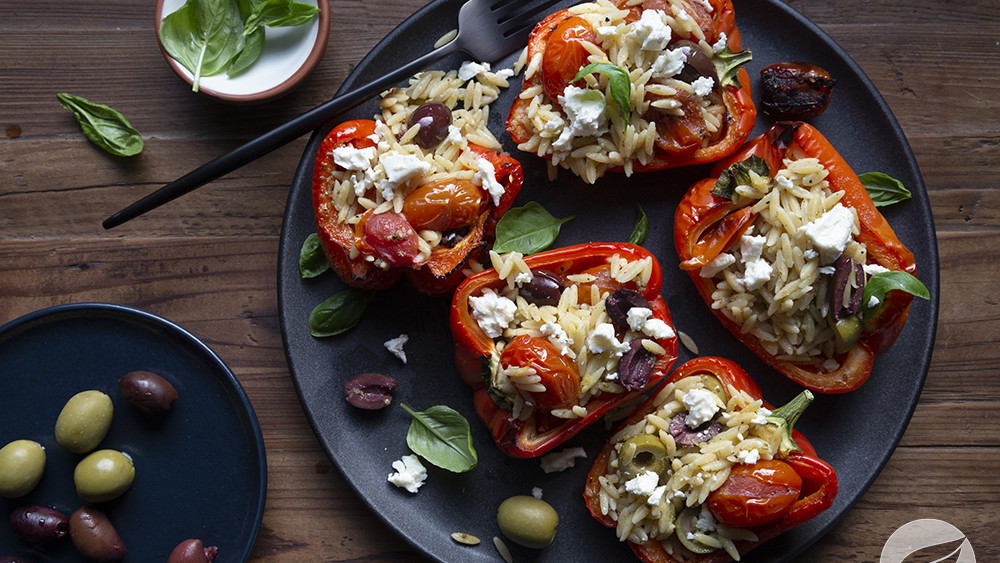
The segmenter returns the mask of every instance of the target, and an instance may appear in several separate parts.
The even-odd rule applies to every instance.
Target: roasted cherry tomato
[[[402,213],[413,228],[443,231],[465,227],[474,224],[486,203],[486,197],[482,189],[466,179],[440,179],[426,182],[408,194],[404,200]]]
[[[545,46],[542,62],[542,77],[543,89],[551,100],[557,101],[582,67],[587,64],[589,53],[581,41],[596,42],[596,36],[587,21],[578,16],[572,16],[554,24],[554,28]]]
[[[754,464],[741,464],[733,467],[729,476],[720,488],[709,494],[706,502],[717,520],[727,525],[742,528],[746,528],[765,524],[783,517],[792,507],[802,491],[802,479],[788,463],[777,459],[758,461]]]
[[[541,379],[540,384],[545,387],[545,391],[537,392],[520,391],[538,407],[547,410],[570,407],[575,403],[579,391],[580,377],[576,365],[565,357],[558,348],[546,339],[522,335],[515,338],[505,347],[500,356],[500,364],[505,368],[514,366],[532,368]]]
[[[408,266],[414,265],[419,252],[419,236],[405,217],[396,213],[389,212],[371,215],[364,223],[364,241],[376,251],[380,257],[393,267]]]

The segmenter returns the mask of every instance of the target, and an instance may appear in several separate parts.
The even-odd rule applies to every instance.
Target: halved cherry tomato
[[[658,135],[656,142],[657,147],[670,154],[679,155],[691,153],[702,147],[702,140],[708,138],[709,134],[704,120],[701,115],[701,109],[697,100],[693,94],[680,89],[673,97],[680,103],[681,115],[669,114],[659,111],[650,111],[646,117],[655,122]]]
[[[733,467],[729,476],[721,487],[709,494],[706,502],[716,519],[726,525],[743,528],[769,523],[782,517],[789,512],[801,493],[802,487],[802,479],[788,463],[777,459],[758,461],[754,464],[740,464]]]
[[[541,66],[543,89],[551,101],[556,102],[583,66],[587,64],[590,53],[582,44],[583,41],[596,42],[596,35],[586,20],[578,16],[571,16],[556,24],[546,43]]]
[[[416,264],[416,258],[419,253],[419,236],[409,222],[402,215],[390,212],[371,215],[364,223],[364,241],[378,253],[379,257],[385,260],[391,267],[410,266]]]
[[[407,194],[403,203],[402,213],[413,228],[443,231],[466,227],[476,222],[486,202],[485,193],[469,179],[443,179],[428,181]]]
[[[580,385],[580,376],[575,363],[564,356],[558,348],[546,339],[524,335],[520,335],[512,340],[500,354],[500,364],[504,367],[531,367],[541,379],[540,383],[546,390],[539,392],[520,391],[538,408],[548,410],[568,407],[575,405]]]

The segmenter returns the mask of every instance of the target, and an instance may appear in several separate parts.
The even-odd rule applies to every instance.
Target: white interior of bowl
[[[228,77],[224,72],[218,75],[201,77],[199,84],[201,88],[228,95],[251,95],[277,87],[286,81],[306,62],[318,37],[320,18],[317,16],[308,23],[300,26],[265,29],[265,45],[260,58],[244,73],[235,77]],[[183,6],[186,0],[163,0],[163,7],[160,17],[170,14]],[[177,64],[178,69],[190,82],[194,77],[187,69]],[[299,0],[309,4],[317,5],[317,0]]]

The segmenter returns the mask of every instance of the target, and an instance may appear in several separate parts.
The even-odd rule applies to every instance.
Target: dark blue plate
[[[119,498],[97,506],[107,514],[129,550],[127,561],[162,562],[179,542],[195,537],[219,548],[218,561],[244,561],[249,557],[263,514],[266,491],[266,461],[262,435],[251,404],[233,373],[213,351],[180,326],[146,312],[111,304],[82,303],[58,306],[31,313],[0,327],[0,441],[4,444],[16,439],[36,440],[46,448],[47,462],[43,479],[33,491],[19,499],[0,499],[0,555],[17,555],[38,561],[84,561],[67,538],[45,547],[32,547],[16,536],[5,522],[10,511],[23,504],[48,505],[68,514],[85,504],[75,493],[72,476],[75,465],[83,456],[65,451],[54,439],[54,423],[65,402],[77,392],[94,388],[110,395],[114,404],[114,415],[109,433],[99,447],[123,451],[133,458],[137,472],[133,486]],[[170,381],[180,396],[172,411],[159,419],[142,413],[123,400],[116,384],[121,375],[134,370],[153,371]]]
[[[562,518],[554,545],[536,552],[511,546],[517,561],[626,561],[634,559],[630,550],[588,514],[581,498],[586,471],[609,432],[599,423],[566,445],[583,446],[591,457],[562,474],[543,474],[537,460],[515,460],[501,454],[474,412],[470,391],[455,371],[448,322],[448,299],[419,296],[404,283],[379,294],[359,327],[339,337],[315,340],[307,331],[309,310],[344,286],[332,273],[313,280],[300,280],[296,263],[301,242],[315,230],[310,195],[314,157],[329,126],[317,132],[308,144],[296,174],[286,209],[279,265],[280,318],[289,362],[304,408],[325,450],[360,496],[391,527],[429,557],[447,562],[498,561],[490,538],[496,534],[495,509],[504,498],[540,487]],[[817,518],[767,543],[743,559],[750,563],[790,561],[834,526],[870,486],[898,444],[916,405],[928,369],[935,336],[939,281],[937,243],[926,190],[907,140],[881,95],[848,54],[818,27],[779,0],[735,0],[736,16],[744,46],[754,52],[748,68],[756,92],[760,68],[779,61],[810,61],[827,69],[838,80],[832,103],[824,114],[813,121],[858,173],[880,171],[900,179],[913,192],[913,199],[882,210],[899,237],[915,253],[920,277],[932,293],[932,302],[915,300],[907,324],[894,347],[876,360],[873,374],[865,385],[853,393],[818,397],[797,425],[838,472],[841,490],[833,506]],[[756,379],[770,403],[783,404],[800,390],[753,355],[716,320],[686,275],[679,268],[672,238],[674,210],[686,188],[709,173],[705,165],[624,177],[611,174],[590,187],[563,170],[554,182],[548,182],[541,159],[515,150],[503,128],[507,110],[521,84],[514,79],[492,106],[490,128],[525,168],[526,181],[515,205],[537,200],[556,217],[576,216],[563,226],[555,247],[590,241],[625,241],[632,232],[638,202],[649,216],[649,233],[644,245],[660,260],[664,274],[663,293],[677,327],[694,337],[703,355],[723,356],[738,362]],[[469,418],[480,460],[477,468],[460,476],[430,466],[428,483],[414,496],[385,482],[392,461],[409,452],[404,441],[410,418],[397,406],[375,413],[361,412],[346,405],[341,388],[346,379],[365,371],[383,372],[401,381],[395,396],[415,410],[446,403]],[[435,41],[455,25],[461,0],[434,0],[397,28],[358,65],[343,87],[357,86],[428,50]],[[405,366],[388,353],[381,343],[404,332],[410,335]],[[475,549],[456,544],[448,537],[451,532],[470,532],[486,541]],[[351,112],[346,118],[371,118],[376,108],[370,102]],[[437,68],[457,68],[466,57],[458,54],[442,62]],[[758,117],[755,136],[773,123],[763,113]],[[509,67],[517,54],[494,64],[495,69]],[[682,349],[678,365],[692,356]],[[855,538],[861,546],[871,538]]]

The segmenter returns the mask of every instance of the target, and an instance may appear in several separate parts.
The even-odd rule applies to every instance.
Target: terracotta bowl
[[[233,102],[260,102],[276,98],[288,92],[304,79],[317,65],[325,52],[330,32],[330,13],[329,0],[300,0],[318,6],[320,11],[314,19],[300,27],[266,28],[264,49],[260,58],[243,74],[230,78],[224,72],[213,76],[202,76],[199,82],[199,92],[223,100]],[[163,17],[177,10],[184,4],[185,0],[156,0],[155,13],[155,31],[162,55],[174,72],[190,85],[193,85],[193,74],[168,55],[159,39],[159,28]]]

